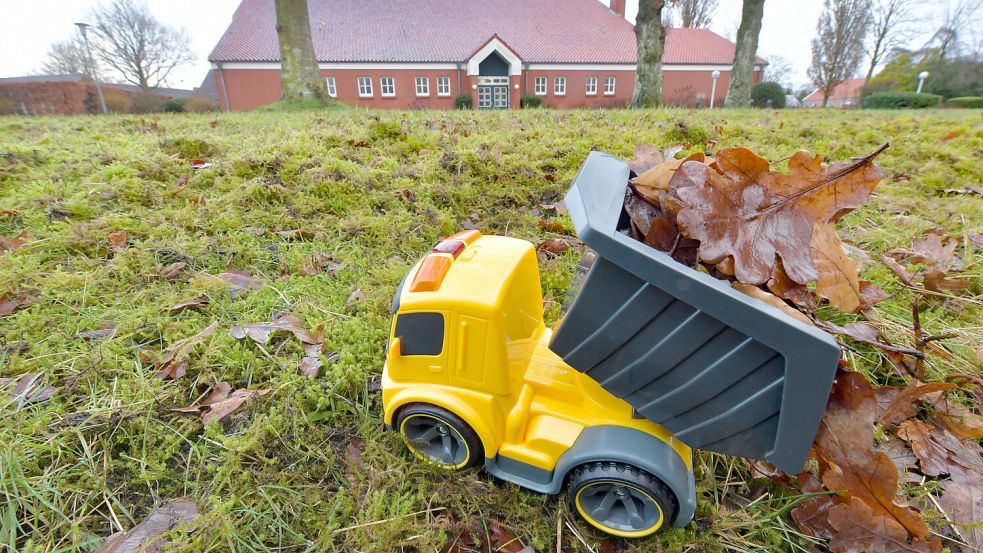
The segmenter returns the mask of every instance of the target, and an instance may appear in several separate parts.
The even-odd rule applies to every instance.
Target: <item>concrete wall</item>
[[[462,70],[420,70],[412,69],[382,70],[342,69],[322,70],[322,76],[335,76],[338,102],[376,109],[452,109],[454,97],[463,93],[471,96],[477,108],[477,76],[469,76]],[[521,96],[534,94],[535,76],[547,76],[547,94],[542,96],[545,105],[557,108],[588,108],[619,107],[630,103],[634,84],[634,71],[598,69],[594,70],[525,70],[522,75],[509,77],[510,107],[518,109]],[[277,101],[280,96],[280,75],[278,69],[224,69],[224,79],[233,110],[246,110]],[[670,65],[664,72],[663,93],[665,104],[690,107],[708,107],[712,84],[711,71],[697,70],[674,71]],[[723,106],[731,71],[722,71],[717,83],[715,106]],[[373,86],[373,96],[369,98],[358,97],[357,77],[371,77]],[[418,75],[430,78],[430,97],[417,97],[415,93],[415,79]],[[380,77],[395,77],[396,97],[382,97],[380,86]],[[445,98],[437,95],[437,76],[448,76],[451,83],[451,94]],[[617,77],[615,95],[604,95],[604,79],[607,75]],[[565,95],[554,94],[554,78],[563,75],[568,81]],[[596,95],[586,95],[586,83],[589,76],[598,76],[598,90]],[[225,96],[222,87],[222,79],[218,77],[219,96],[224,108]],[[754,71],[754,83],[760,82],[761,71]]]

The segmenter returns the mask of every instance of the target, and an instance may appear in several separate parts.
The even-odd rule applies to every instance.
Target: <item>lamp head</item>
[[[923,71],[919,73],[918,77],[922,80],[927,79],[929,76],[929,72],[927,71]]]
[[[719,78],[720,74],[721,74],[719,70],[713,70],[711,74],[711,76],[714,80],[715,79]]]

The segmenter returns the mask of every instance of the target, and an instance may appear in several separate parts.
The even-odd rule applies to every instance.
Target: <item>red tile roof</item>
[[[462,62],[496,33],[527,63],[634,63],[637,57],[633,25],[595,0],[308,0],[315,49],[320,62]],[[209,61],[277,62],[279,57],[273,0],[243,0],[233,17],[233,21],[210,55]],[[734,53],[734,43],[706,29],[670,29],[667,36],[664,64],[731,64]]]
[[[865,78],[854,78],[849,79],[838,85],[833,90],[830,99],[856,99],[860,97],[861,90],[865,83]],[[805,97],[802,101],[821,101],[823,97],[821,90],[817,90]]]

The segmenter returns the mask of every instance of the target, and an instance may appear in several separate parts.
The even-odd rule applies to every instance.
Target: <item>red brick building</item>
[[[624,106],[632,97],[636,55],[634,28],[624,17],[624,0],[612,0],[612,8],[594,0],[308,0],[315,51],[330,95],[345,103],[374,108],[453,108],[456,95],[471,95],[475,108],[518,108],[522,95],[539,95],[546,105],[559,108]],[[209,56],[223,107],[235,110],[248,109],[276,101],[280,96],[279,51],[273,0],[243,0],[233,17],[233,21]],[[732,42],[706,29],[668,29],[664,58],[664,100],[673,105],[707,106],[712,88],[712,71],[719,71],[714,104],[721,106],[727,90],[735,47]],[[755,82],[759,81],[764,60],[757,59]]]

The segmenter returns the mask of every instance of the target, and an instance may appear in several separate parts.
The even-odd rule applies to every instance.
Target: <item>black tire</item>
[[[676,506],[672,492],[658,479],[644,471],[626,464],[613,462],[595,462],[579,466],[571,472],[567,483],[568,498],[572,506],[588,523],[606,533],[620,537],[639,538],[655,534],[670,524],[675,514]]]
[[[419,403],[409,405],[400,410],[397,420],[396,428],[407,447],[416,457],[447,470],[460,470],[479,465],[485,461],[482,443],[472,428],[458,416],[445,409],[431,405]]]

